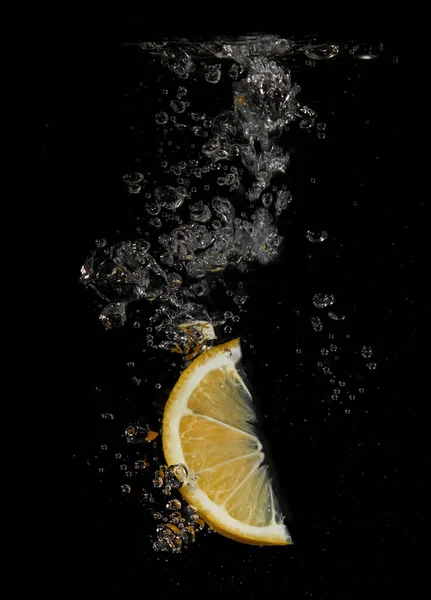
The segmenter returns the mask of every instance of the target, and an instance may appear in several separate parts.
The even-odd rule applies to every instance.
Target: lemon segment
[[[166,404],[163,419],[163,449],[167,465],[182,464],[187,468],[188,477],[181,489],[181,493],[189,503],[195,506],[207,523],[221,534],[244,543],[264,545],[285,545],[293,543],[291,537],[284,523],[273,491],[267,465],[263,464],[264,454],[253,424],[256,419],[251,395],[235,366],[241,358],[240,344],[238,339],[208,350],[198,357],[184,370],[173,389]]]

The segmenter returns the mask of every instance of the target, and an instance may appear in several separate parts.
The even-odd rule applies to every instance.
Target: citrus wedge
[[[185,465],[188,475],[180,491],[186,500],[198,510],[204,520],[215,530],[228,537],[244,543],[263,545],[291,545],[292,540],[278,508],[267,466],[263,465],[264,454],[253,424],[256,420],[251,395],[235,366],[242,356],[238,339],[205,351],[189,365],[180,376],[169,397],[164,410],[162,439],[165,458],[168,465]]]

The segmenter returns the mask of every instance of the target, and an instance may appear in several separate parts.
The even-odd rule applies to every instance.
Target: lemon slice
[[[198,510],[204,520],[215,530],[228,537],[244,543],[263,545],[287,545],[293,542],[283,520],[272,487],[267,466],[263,465],[264,454],[252,422],[256,421],[251,395],[235,366],[241,357],[239,339],[214,347],[196,358],[180,376],[170,395],[165,407],[163,419],[163,450],[168,466],[181,464],[186,467],[188,476],[180,490],[184,498]]]

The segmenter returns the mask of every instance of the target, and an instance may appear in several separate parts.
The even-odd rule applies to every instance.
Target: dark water
[[[217,330],[220,342],[240,336],[243,341],[244,368],[257,400],[262,431],[269,448],[270,460],[295,546],[284,548],[254,548],[202,531],[195,544],[179,555],[155,553],[152,547],[156,526],[152,511],[163,509],[163,500],[151,487],[151,477],[135,475],[131,464],[145,457],[153,470],[164,461],[160,447],[129,445],[122,435],[129,422],[143,421],[157,432],[165,401],[184,363],[178,355],[147,347],[146,330],[153,308],[146,303],[136,304],[124,328],[106,332],[98,318],[100,299],[78,283],[79,270],[95,239],[105,238],[109,243],[138,237],[137,226],[155,236],[142,205],[142,197],[128,194],[121,176],[134,171],[154,173],[149,179],[158,178],[158,141],[153,114],[168,107],[172,94],[161,93],[184,83],[135,45],[113,44],[90,51],[78,76],[79,90],[67,127],[56,134],[48,133],[45,152],[53,160],[58,137],[65,136],[77,150],[73,188],[78,193],[71,216],[80,225],[72,244],[75,269],[67,275],[76,281],[74,327],[71,337],[78,344],[70,372],[77,388],[71,420],[73,424],[69,517],[72,526],[65,542],[67,562],[76,585],[94,593],[144,594],[167,597],[179,590],[243,593],[246,598],[279,591],[293,598],[364,598],[363,589],[387,589],[409,574],[408,548],[416,541],[405,492],[415,477],[403,459],[410,449],[411,408],[408,395],[420,321],[421,300],[415,293],[418,275],[415,229],[425,206],[420,198],[405,198],[398,185],[404,168],[401,135],[405,118],[401,87],[402,56],[397,45],[378,38],[370,42],[347,42],[335,59],[311,61],[301,52],[287,60],[294,81],[302,87],[298,98],[318,114],[311,131],[296,129],[285,140],[292,159],[285,178],[293,198],[280,220],[278,229],[284,240],[279,258],[267,266],[258,265],[241,275],[229,268],[206,302],[211,310],[231,311],[241,319]],[[223,81],[216,85],[185,83],[196,105],[211,118],[232,106],[231,84]],[[239,288],[249,296],[241,312],[226,292]],[[319,293],[334,294],[334,305],[317,309],[312,298]],[[321,243],[311,243],[307,231],[329,234]],[[142,486],[154,493],[155,503],[142,502]],[[130,495],[120,492],[123,485],[131,485]],[[337,320],[328,315],[328,310],[345,317]],[[102,419],[102,412],[114,415],[114,420]],[[204,140],[196,137],[196,153]]]

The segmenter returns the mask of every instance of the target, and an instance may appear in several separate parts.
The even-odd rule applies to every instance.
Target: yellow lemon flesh
[[[283,520],[272,487],[267,466],[263,465],[264,453],[252,423],[256,421],[251,395],[235,366],[241,358],[240,344],[238,339],[210,349],[199,356],[184,370],[173,389],[166,404],[163,419],[163,450],[168,466],[180,464],[186,467],[188,476],[181,489],[183,497],[197,509],[205,521],[215,530],[228,537],[244,543],[263,545],[287,545],[293,542]]]

